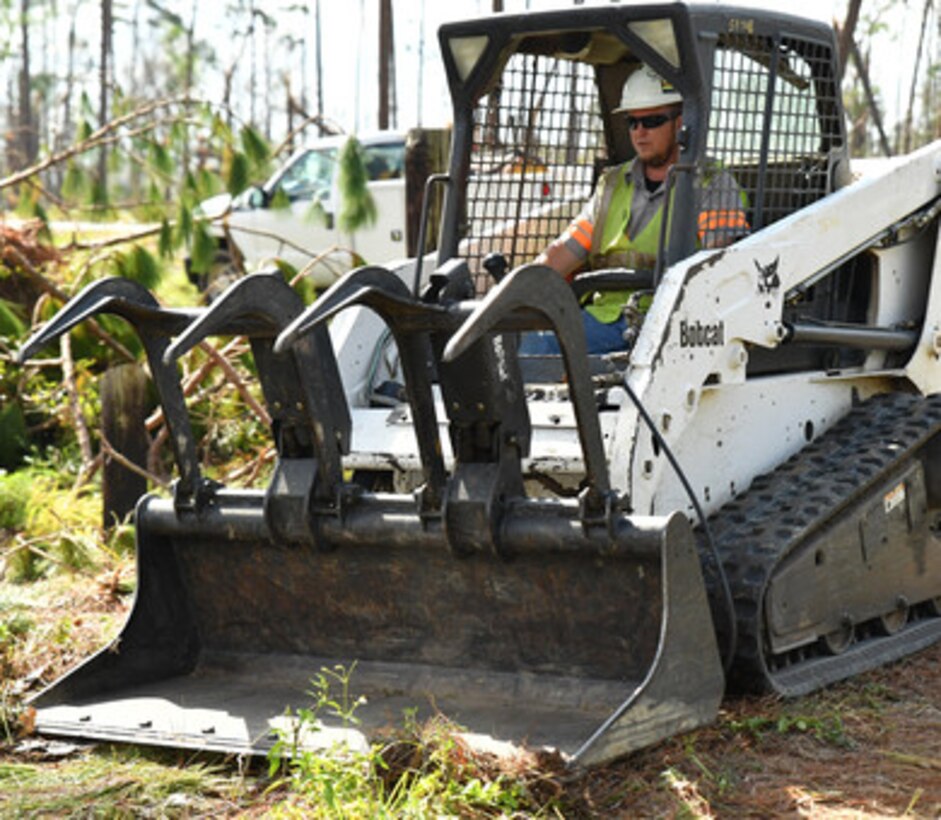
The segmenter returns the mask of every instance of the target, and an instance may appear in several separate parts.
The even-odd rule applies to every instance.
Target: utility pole
[[[387,130],[390,126],[390,121],[395,122],[395,77],[394,54],[393,17],[391,0],[380,0],[379,39],[379,130]]]

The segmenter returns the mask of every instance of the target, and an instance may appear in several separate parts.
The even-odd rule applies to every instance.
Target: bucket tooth
[[[129,322],[137,333],[145,350],[150,370],[170,433],[170,442],[180,476],[174,486],[174,497],[179,508],[194,506],[200,509],[212,494],[215,484],[202,477],[193,436],[178,373],[174,365],[165,361],[164,357],[172,335],[182,330],[199,312],[163,309],[150,291],[132,280],[115,277],[92,282],[70,300],[49,323],[24,343],[17,356],[21,363],[40,349],[82,322],[99,314],[117,315]]]
[[[402,328],[428,330],[439,328],[446,329],[453,327],[453,322],[446,312],[415,299],[403,281],[388,269],[376,266],[366,266],[348,272],[329,288],[299,316],[289,323],[279,335],[274,349],[279,352],[284,351],[300,337],[344,309],[360,304],[368,305],[385,317],[394,317]]]

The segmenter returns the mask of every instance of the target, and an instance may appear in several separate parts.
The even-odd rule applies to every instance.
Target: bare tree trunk
[[[846,67],[851,56],[851,52],[855,38],[855,31],[858,21],[861,4],[861,0],[850,0],[845,20],[839,31],[839,37],[838,44],[839,52],[840,78],[845,74]]]
[[[292,94],[291,88],[290,75],[288,72],[284,72],[282,79],[284,85],[288,135],[286,149],[289,153],[293,153],[294,149],[294,116],[296,109],[296,104]]]
[[[317,80],[316,90],[317,102],[317,115],[322,117],[324,112],[323,95],[322,40],[320,6],[320,0],[316,0],[315,7],[315,29],[316,33],[315,50],[315,56]],[[325,130],[321,123],[320,130],[321,137],[325,134]]]
[[[905,120],[904,143],[904,149],[906,153],[911,150],[913,135],[913,112],[915,99],[917,91],[917,84],[926,31],[932,0],[925,0],[914,67],[913,72],[908,105]]]
[[[892,154],[884,128],[881,113],[873,93],[869,77],[868,69],[862,58],[855,40],[850,44],[850,51],[857,73],[862,81],[868,104],[879,135],[880,145],[885,156],[889,158]]]
[[[51,54],[55,37],[54,21],[58,16],[58,0],[49,0],[49,13],[44,16],[41,29],[42,35],[42,72],[45,78],[53,76],[54,72]],[[42,140],[37,143],[37,150],[40,145],[51,146],[53,142],[52,130],[53,126],[53,119],[50,102],[54,94],[54,86],[50,83],[44,87],[40,100],[37,134],[42,133]],[[55,180],[55,188],[58,189],[61,179],[61,169],[55,169],[51,175]]]
[[[111,70],[110,69],[110,60],[112,49],[112,37],[113,25],[112,0],[101,0],[101,41],[99,71],[99,126],[104,127],[108,120]],[[98,153],[98,176],[99,196],[107,198],[107,147],[103,144]]]
[[[269,19],[267,17],[262,18],[263,36],[264,74],[264,82],[265,118],[264,133],[266,138],[270,141],[272,133],[272,114],[273,110],[272,101],[272,81],[271,58],[271,50],[269,44],[270,30]]]
[[[129,96],[136,100],[140,89],[137,68],[141,53],[142,46],[140,32],[140,14],[141,0],[135,0],[131,19],[132,43],[128,73],[128,88]]]
[[[421,0],[419,16],[418,66],[417,91],[417,126],[422,127],[423,111],[422,105],[424,89],[424,59],[425,37],[425,25],[426,15],[425,0]]]
[[[62,142],[56,147],[58,151],[70,141],[73,131],[72,108],[75,80],[75,57],[77,37],[76,32],[76,19],[80,1],[73,5],[69,27],[67,52],[66,85],[63,104],[63,115],[60,138]]]
[[[249,122],[252,127],[256,127],[256,109],[255,105],[257,82],[256,42],[255,41],[255,9],[254,0],[249,5],[249,19],[250,59],[249,97],[250,107]]]
[[[190,23],[186,31],[186,58],[184,74],[184,95],[187,100],[191,99],[194,76],[195,50],[195,30],[198,6],[198,0],[193,0],[191,11]],[[190,148],[189,139],[184,139],[182,161],[184,173],[188,173],[190,168]]]
[[[27,168],[35,162],[37,150],[30,91],[31,86],[29,29],[29,20],[30,4],[29,0],[21,0],[20,10],[21,46],[21,65],[19,74],[18,103],[18,137],[16,141],[18,148],[18,167]]]

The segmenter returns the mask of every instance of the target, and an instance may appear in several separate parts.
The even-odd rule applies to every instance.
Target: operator
[[[675,88],[644,64],[631,73],[623,89],[621,104],[612,114],[626,114],[625,120],[636,157],[603,173],[590,200],[569,226],[536,260],[569,279],[582,270],[611,268],[652,269],[655,265],[660,236],[667,175],[679,156],[678,135],[682,126],[682,98]],[[720,247],[744,235],[748,229],[741,189],[728,171],[718,170],[707,177],[698,219],[698,245],[705,248]],[[651,295],[632,300],[632,291],[597,292],[582,312],[589,353],[605,353],[627,348],[628,323],[624,308],[631,302],[634,311],[646,311]],[[519,352],[526,354],[550,354],[560,352],[557,340],[552,332],[524,333]]]

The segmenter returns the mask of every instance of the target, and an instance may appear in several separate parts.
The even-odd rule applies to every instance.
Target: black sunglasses
[[[628,115],[626,121],[629,130],[634,130],[641,125],[647,130],[653,130],[659,128],[669,121],[674,120],[679,116],[679,113],[671,114],[659,114],[636,117]]]

